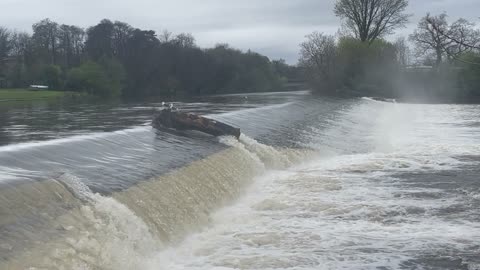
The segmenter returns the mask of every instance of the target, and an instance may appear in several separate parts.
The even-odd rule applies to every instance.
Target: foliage
[[[328,36],[318,33],[314,33],[306,37],[309,39],[301,45],[301,55],[300,64],[306,71],[310,84],[319,92],[325,94],[373,95],[392,96],[394,91],[394,76],[398,71],[400,65],[397,59],[397,52],[396,48],[393,44],[383,40],[376,40],[370,44],[366,43],[354,38],[348,37],[339,38],[338,43],[333,36]]]
[[[43,70],[42,75],[40,80],[38,81],[41,83],[48,86],[53,89],[60,89],[61,87],[61,70],[59,66],[55,65],[48,65],[43,68]]]
[[[471,52],[465,54],[461,56],[461,59],[464,60],[462,63],[463,68],[460,74],[460,82],[465,92],[463,96],[466,98],[475,100],[476,102],[480,101],[480,65],[476,63],[480,63],[480,53],[475,53]]]
[[[104,97],[112,97],[121,95],[123,75],[123,69],[119,63],[114,60],[102,60],[105,62],[104,66],[92,61],[87,61],[80,66],[71,70],[68,74],[67,79],[67,89],[74,91],[81,91],[93,95]]]
[[[9,87],[23,87],[29,84],[46,84],[57,89],[66,89],[85,92],[104,97],[122,95],[128,97],[139,97],[183,94],[188,95],[249,91],[260,91],[281,90],[284,84],[298,70],[285,64],[274,63],[264,56],[251,52],[243,52],[224,45],[209,49],[201,49],[195,43],[195,39],[191,34],[183,33],[175,35],[165,30],[159,39],[154,31],[137,29],[124,22],[104,20],[86,30],[72,25],[59,24],[47,18],[33,25],[33,35],[19,32],[11,32],[0,27],[0,57],[7,57],[8,63],[0,62],[0,78],[5,77]]]

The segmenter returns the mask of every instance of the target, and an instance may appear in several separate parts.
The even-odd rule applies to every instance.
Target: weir
[[[235,200],[255,177],[262,174],[266,168],[281,168],[295,164],[311,153],[307,151],[287,149],[279,150],[259,143],[254,140],[242,135],[239,142],[232,137],[224,137],[219,140],[230,147],[171,172],[139,183],[127,189],[112,194],[108,197],[94,193],[73,175],[64,174],[55,179],[29,183],[8,187],[0,190],[0,251],[1,256],[0,269],[72,269],[138,269],[142,259],[167,246],[178,244],[186,235],[199,229],[209,223],[209,217],[212,212]]]

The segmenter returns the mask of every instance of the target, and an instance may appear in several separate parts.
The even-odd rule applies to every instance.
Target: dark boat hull
[[[173,111],[168,109],[164,109],[157,114],[152,123],[152,126],[158,129],[163,127],[164,128],[173,128],[179,130],[195,130],[215,136],[233,136],[238,139],[241,133],[239,128],[236,128],[227,124],[211,119],[196,115],[197,114]]]

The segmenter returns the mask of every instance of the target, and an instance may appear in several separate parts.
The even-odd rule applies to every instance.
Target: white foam
[[[333,123],[329,130],[317,130],[332,141],[347,136],[346,145],[355,148],[355,137],[361,136],[360,142],[370,145],[364,153],[355,153],[331,155],[321,160],[315,160],[292,169],[272,172],[257,179],[246,196],[235,204],[216,213],[212,219],[212,226],[200,233],[191,236],[179,246],[170,248],[149,261],[149,269],[375,269],[379,268],[400,269],[406,261],[445,255],[457,257],[477,251],[480,240],[480,223],[463,218],[444,218],[437,213],[458,205],[464,198],[434,187],[428,188],[411,187],[392,177],[398,173],[405,172],[450,170],[466,164],[456,156],[480,153],[478,129],[464,130],[457,125],[463,122],[464,114],[444,115],[455,111],[455,107],[436,107],[396,104],[387,106],[373,105],[366,104],[358,106],[345,113],[343,119]],[[237,143],[259,156],[260,151],[255,149],[255,141],[242,139]],[[311,143],[321,149],[324,139]],[[474,199],[477,194],[469,194]]]
[[[61,219],[60,225],[65,231],[63,235],[54,241],[46,243],[44,249],[46,255],[41,257],[41,261],[32,262],[34,267],[41,265],[43,269],[124,269],[128,270],[145,269],[144,263],[163,247],[162,242],[153,235],[147,225],[127,207],[113,198],[95,194],[75,176],[65,173],[58,178],[77,198],[81,199],[84,203],[71,211],[72,219]]]
[[[38,141],[2,146],[0,148],[0,152],[12,152],[27,149],[55,145],[80,141],[91,140],[108,137],[115,135],[119,135],[146,131],[152,128],[143,126],[141,127],[137,127],[118,131],[110,132],[103,132],[95,133],[84,135],[79,135],[65,138],[43,141]]]
[[[217,119],[224,119],[233,117],[237,117],[254,113],[257,113],[280,108],[286,107],[294,103],[295,102],[289,102],[281,104],[265,106],[254,108],[239,110],[219,114],[215,114],[207,115],[205,116]]]

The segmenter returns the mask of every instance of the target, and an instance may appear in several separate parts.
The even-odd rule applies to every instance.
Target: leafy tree
[[[460,83],[462,87],[463,92],[464,92],[462,97],[466,100],[474,101],[476,102],[480,101],[480,65],[476,63],[480,63],[480,53],[469,52],[461,56],[462,64],[463,68],[460,73]]]
[[[113,40],[114,24],[109,20],[105,19],[95,26],[91,27],[87,29],[87,39],[85,43],[85,48],[87,53],[89,57],[95,61],[103,57],[107,57],[109,58],[114,56]]]
[[[76,26],[63,24],[59,28],[59,49],[62,60],[62,65],[67,68],[71,68],[71,67],[79,64],[81,60],[83,51],[83,44],[85,37],[85,31],[81,28]]]
[[[46,84],[55,89],[83,91],[102,97],[122,95],[126,97],[140,97],[162,95],[193,95],[230,92],[280,90],[289,74],[293,74],[295,69],[282,62],[272,62],[266,57],[250,51],[243,52],[224,45],[209,49],[201,49],[195,43],[195,38],[190,34],[182,33],[176,36],[165,30],[159,39],[154,31],[137,29],[124,22],[115,22],[105,19],[85,31],[81,28],[73,25],[59,24],[46,18],[33,26],[34,32],[32,37],[25,33],[12,32],[6,39],[11,46],[8,66],[5,73],[10,85],[21,87],[34,83]]]
[[[49,19],[45,19],[33,25],[33,34],[32,38],[36,47],[38,57],[40,57],[42,62],[51,64],[55,65],[57,62],[57,54],[59,35],[59,28],[58,23],[54,22]]]
[[[337,43],[333,36],[328,36],[315,32],[307,36],[307,41],[301,44],[301,52],[300,65],[305,71],[308,81],[314,89],[323,94],[332,95],[344,94],[361,96],[370,95],[392,96],[395,89],[393,84],[395,75],[398,71],[399,64],[397,56],[397,50],[393,44],[379,39],[369,44],[361,41],[355,38],[347,37],[342,37]]]
[[[7,76],[9,83],[11,87],[25,87],[29,82],[31,76],[31,72],[28,72],[31,68],[34,61],[33,49],[31,36],[27,33],[21,32],[13,32],[10,39],[11,45],[10,57],[16,61],[11,63],[7,71]]]
[[[48,65],[44,67],[44,68],[42,76],[39,81],[48,86],[49,86],[50,89],[54,89],[58,90],[62,87],[62,83],[61,76],[62,75],[61,68],[57,65]]]
[[[116,21],[113,25],[112,41],[113,53],[114,56],[123,61],[127,57],[128,51],[128,43],[133,34],[135,29],[127,23]]]
[[[104,97],[113,97],[121,95],[122,85],[122,73],[119,63],[110,62],[107,66],[111,67],[115,68],[107,71],[105,67],[92,61],[89,61],[76,68],[74,68],[68,73],[67,88],[71,90],[85,92],[89,94]]]
[[[128,76],[128,88],[127,94],[130,96],[146,96],[154,93],[159,86],[156,76],[156,73],[162,60],[157,58],[159,53],[159,47],[160,43],[156,37],[155,31],[135,29],[127,42],[128,50],[125,57],[124,64],[126,68]]]

